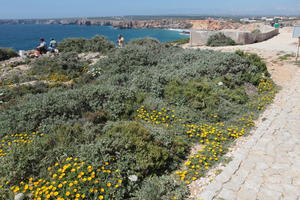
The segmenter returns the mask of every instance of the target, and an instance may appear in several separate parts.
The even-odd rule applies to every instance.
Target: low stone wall
[[[272,29],[267,32],[261,33],[256,33],[237,31],[228,31],[230,30],[222,31],[211,31],[195,30],[191,30],[190,33],[190,45],[193,46],[201,46],[206,45],[207,41],[209,37],[220,32],[225,34],[226,36],[231,38],[232,39],[238,44],[250,44],[258,42],[261,42],[271,38],[279,34],[279,30],[277,29]]]

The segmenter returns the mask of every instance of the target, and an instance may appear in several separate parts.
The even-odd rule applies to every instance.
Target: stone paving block
[[[212,200],[213,199],[215,195],[215,191],[206,190],[206,191],[200,194],[196,197],[196,199],[207,200]]]
[[[288,195],[289,194],[294,194],[298,196],[300,196],[300,188],[296,186],[294,186],[290,184],[284,184],[282,185],[284,189],[284,194]]]
[[[245,188],[241,188],[239,192],[237,194],[237,200],[256,200],[257,198],[257,192],[254,190],[247,188],[243,187]]]
[[[223,188],[222,190],[217,197],[218,198],[220,198],[228,200],[232,200],[236,199],[237,194],[235,194],[237,193],[231,190],[225,189]]]
[[[245,176],[244,178],[239,176],[233,176],[229,182],[223,185],[223,188],[229,189],[237,192],[238,191],[245,180]]]
[[[268,176],[264,178],[265,183],[267,184],[271,183],[269,184],[280,184],[282,181],[282,176],[280,175],[271,175],[273,176]]]
[[[264,187],[266,189],[274,191],[281,193],[284,193],[284,189],[282,185],[280,184],[276,184],[266,183],[261,186]]]
[[[280,200],[282,196],[282,193],[274,191],[275,190],[271,190],[266,188],[262,188],[259,192],[257,196],[257,199],[260,200]]]
[[[253,179],[250,179],[250,178],[245,181],[242,187],[242,188],[249,189],[250,189],[256,192],[256,193],[258,192],[261,185],[262,181],[260,183],[255,180],[255,176]]]
[[[217,192],[218,191],[222,189],[222,183],[217,181],[216,179],[215,181],[214,181],[210,184],[208,185],[206,189],[209,191]]]

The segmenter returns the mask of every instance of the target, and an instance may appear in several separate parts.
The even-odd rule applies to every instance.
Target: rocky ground
[[[13,78],[23,74],[27,74],[30,70],[31,68],[31,64],[36,58],[19,57],[15,57],[8,60],[2,61],[0,63],[0,83],[9,80],[13,79]],[[78,54],[78,56],[81,60],[86,61],[90,64],[88,65],[93,65],[99,61],[99,60],[104,58],[107,57],[102,55],[99,53],[91,52],[89,53],[84,53]],[[29,80],[27,81],[18,83],[18,85],[34,85],[38,83],[41,83],[50,84],[51,82],[43,80]],[[45,56],[56,56],[53,54],[45,54],[47,55],[42,55]],[[15,84],[10,85],[15,87]],[[70,82],[66,82],[67,85]]]
[[[218,166],[209,173],[207,177],[196,181],[191,184],[191,198],[198,199],[209,200],[213,199],[238,200],[296,200],[300,199],[300,121],[300,67],[294,64],[295,55],[297,48],[297,40],[292,38],[291,30],[287,29],[283,29],[279,35],[265,42],[242,46],[214,48],[214,50],[229,51],[234,51],[238,49],[259,54],[267,61],[268,67],[274,81],[281,89],[274,100],[274,104],[269,107],[256,123],[257,128],[251,132],[250,136],[239,139],[227,156],[233,159],[227,165],[223,164]],[[207,47],[194,47],[197,48],[209,48]]]

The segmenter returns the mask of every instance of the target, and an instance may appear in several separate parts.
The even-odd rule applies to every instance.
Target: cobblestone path
[[[242,147],[233,153],[233,159],[215,179],[199,193],[196,199],[211,200],[211,199],[220,200],[286,200],[300,200],[300,66],[290,81],[277,95],[274,101],[261,117],[262,121],[256,129],[252,131],[251,135]]]

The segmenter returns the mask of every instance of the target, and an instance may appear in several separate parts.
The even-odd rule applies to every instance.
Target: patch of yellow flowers
[[[176,124],[186,128],[185,132],[188,136],[197,140],[203,147],[193,155],[191,155],[185,163],[183,170],[175,172],[179,178],[187,184],[189,184],[201,177],[217,162],[218,162],[228,149],[229,144],[234,140],[244,135],[248,132],[249,128],[255,126],[253,120],[254,112],[250,113],[246,113],[249,115],[240,118],[235,121],[234,125],[229,125],[225,126],[222,122],[211,124],[199,123],[201,124]],[[263,78],[260,82],[258,88],[258,100],[247,105],[255,110],[260,110],[264,109],[266,105],[270,104],[275,96],[275,86],[272,80]],[[166,120],[166,116],[169,116],[170,110],[164,108],[160,111],[148,111],[142,107],[136,111],[138,112],[137,119],[143,120],[148,123],[169,125],[173,120]],[[175,119],[175,110],[171,110],[172,114],[174,121],[182,121]],[[218,115],[212,114],[211,118],[218,118]]]
[[[42,179],[29,178],[27,182],[21,182],[19,186],[14,186],[10,188],[13,193],[22,193],[34,200],[43,200],[47,199],[64,200],[95,199],[112,199],[117,190],[122,187],[122,183],[123,181],[118,170],[113,170],[109,168],[109,162],[104,162],[99,166],[95,167],[79,160],[80,159],[70,157],[58,163],[56,163],[51,167],[48,168],[48,178]]]
[[[178,119],[175,114],[175,110],[165,109],[167,108],[163,108],[160,110],[147,111],[144,107],[143,105],[141,108],[137,110],[137,114],[136,118],[139,119],[146,121],[148,123],[157,124],[162,124],[168,127],[169,125],[170,127],[173,123],[181,121],[181,119]]]
[[[10,148],[13,145],[22,145],[32,143],[34,137],[38,136],[42,136],[45,134],[37,132],[33,132],[28,134],[27,133],[13,134],[7,135],[0,139],[0,158],[5,156],[8,155]]]

